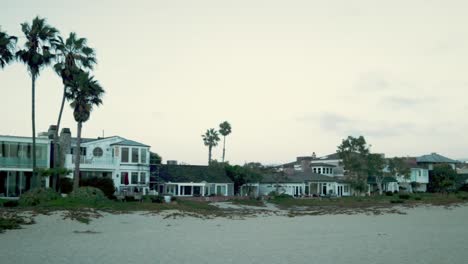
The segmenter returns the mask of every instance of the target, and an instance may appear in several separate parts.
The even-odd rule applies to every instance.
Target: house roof
[[[204,181],[210,183],[232,183],[232,180],[227,176],[225,171],[223,167],[209,166],[187,165],[150,165],[151,175],[156,178],[156,181],[171,182],[202,182]]]
[[[451,159],[436,153],[432,153],[430,154],[421,156],[416,158],[417,162],[420,163],[458,163],[458,161]]]
[[[320,157],[314,160],[337,160],[341,159],[338,153],[334,153],[332,154]]]
[[[315,182],[334,182],[341,181],[332,177],[331,177],[316,173],[310,172],[295,172],[292,174],[286,174],[283,176],[279,174],[272,174],[264,175],[261,181],[261,183],[273,183],[277,182],[286,183],[292,183]]]
[[[150,146],[136,141],[130,140],[125,139],[125,140],[115,143],[111,144],[111,146],[119,145],[124,146],[137,146],[144,147],[148,147]]]
[[[311,162],[310,167],[336,167],[336,166],[331,164],[320,162],[318,163],[312,163]]]

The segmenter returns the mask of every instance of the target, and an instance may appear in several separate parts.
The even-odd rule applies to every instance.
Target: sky
[[[468,2],[444,0],[357,0],[301,1],[255,0],[139,1],[44,1],[0,0],[0,26],[11,35],[21,36],[20,23],[29,22],[37,15],[43,17],[65,37],[72,31],[88,39],[88,45],[96,49],[98,64],[93,74],[106,91],[103,105],[93,111],[90,120],[83,125],[83,137],[92,137],[117,135],[151,145],[151,150],[160,154],[164,160],[176,160],[190,164],[207,164],[208,151],[200,136],[209,128],[216,128],[226,119],[232,126],[232,134],[226,138],[226,158],[232,165],[255,161],[267,164],[277,164],[295,160],[296,156],[310,155],[314,152],[319,156],[333,153],[344,137],[363,135],[372,146],[371,150],[390,156],[415,156],[436,152],[455,159],[468,158],[468,73]],[[0,135],[31,135],[31,81],[24,65],[16,62],[0,71]],[[49,125],[56,123],[63,88],[60,78],[50,69],[44,69],[37,81],[36,118],[38,131],[46,131]],[[71,107],[66,105],[62,126],[71,128],[72,134],[77,135]],[[213,158],[221,160],[222,142],[213,150]],[[19,45],[24,44],[24,38],[19,37]]]

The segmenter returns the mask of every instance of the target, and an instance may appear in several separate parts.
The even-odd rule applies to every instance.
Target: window
[[[128,172],[122,172],[121,175],[121,184],[128,184]]]
[[[321,168],[318,168],[318,173],[321,174]]]
[[[138,172],[132,172],[131,175],[131,184],[138,184]]]
[[[132,148],[132,163],[138,163],[139,161],[139,153],[138,148]]]
[[[96,157],[102,157],[103,155],[103,150],[99,147],[97,147],[93,149],[93,156]]]
[[[141,151],[141,163],[145,164],[146,162],[147,154],[146,149],[142,149],[144,148],[140,149]]]
[[[125,163],[129,162],[129,149],[127,148],[122,148],[122,151],[121,162]]]
[[[313,172],[316,173],[317,171],[317,169],[315,168],[313,168]]]
[[[146,183],[146,173],[145,172],[141,172],[140,175],[140,183]]]
[[[348,185],[344,185],[344,189],[343,192],[347,192],[345,193],[349,192],[349,186]]]
[[[81,156],[86,156],[86,147],[80,147]],[[72,147],[71,149],[71,153],[73,156],[76,150],[76,146],[74,147]],[[36,147],[37,149],[37,144]]]

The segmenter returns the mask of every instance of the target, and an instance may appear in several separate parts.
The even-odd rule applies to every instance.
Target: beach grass
[[[259,199],[255,199],[251,198],[253,199],[233,199],[228,201],[232,203],[232,204],[239,205],[249,206],[260,207],[265,207],[265,205],[263,201]]]

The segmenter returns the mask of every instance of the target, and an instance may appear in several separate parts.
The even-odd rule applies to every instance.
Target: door
[[[338,186],[338,196],[342,196],[343,192],[343,186]]]
[[[327,194],[327,188],[326,184],[323,184],[322,187],[322,194],[325,195]]]

